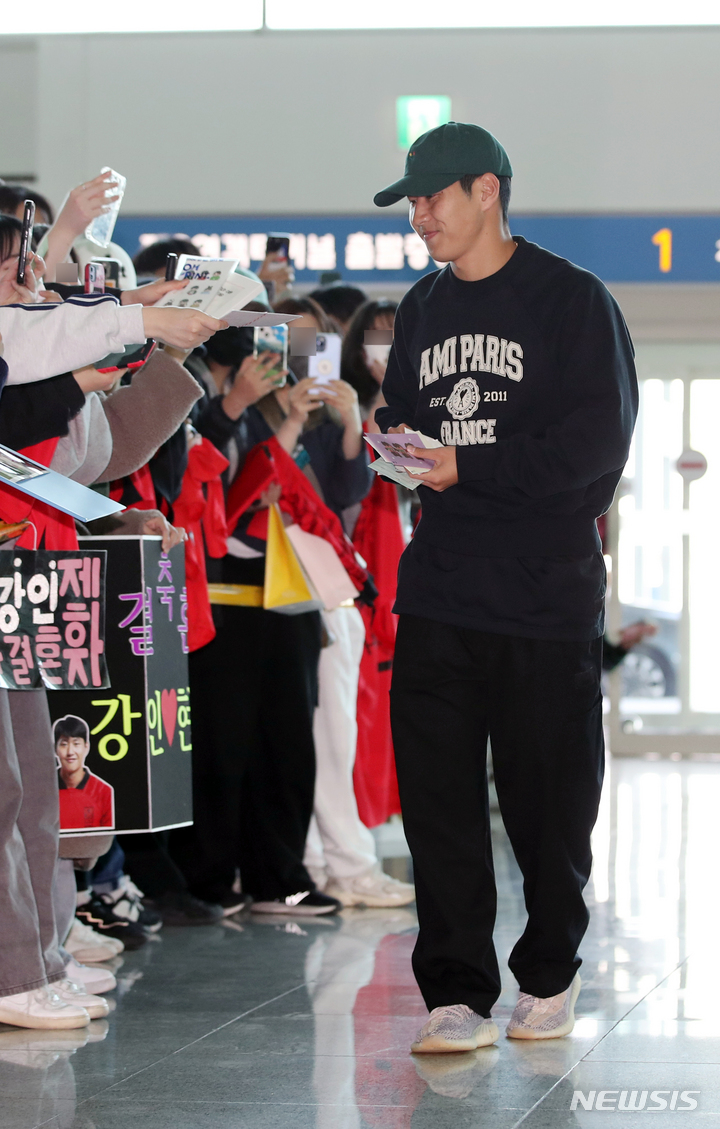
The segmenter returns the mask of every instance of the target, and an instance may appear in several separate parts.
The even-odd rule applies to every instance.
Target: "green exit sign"
[[[451,98],[447,96],[401,96],[396,99],[398,143],[400,149],[407,151],[418,137],[429,130],[446,123],[451,119]]]

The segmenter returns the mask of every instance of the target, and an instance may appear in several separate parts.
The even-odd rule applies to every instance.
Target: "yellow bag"
[[[268,516],[268,526],[263,603],[263,608],[286,614],[297,614],[323,608],[323,603],[304,572],[290,540],[287,535],[279,508],[276,504],[269,507]]]

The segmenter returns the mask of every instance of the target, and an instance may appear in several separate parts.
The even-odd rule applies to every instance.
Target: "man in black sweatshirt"
[[[509,960],[521,993],[506,1033],[513,1038],[556,1038],[571,1032],[580,984],[578,948],[589,919],[582,893],[591,868],[590,834],[597,815],[604,761],[600,687],[605,572],[595,519],[608,509],[626,461],[637,408],[637,388],[630,335],[615,301],[597,277],[509,232],[507,214],[512,168],[497,139],[478,126],[451,122],[419,137],[408,154],[405,176],[374,198],[379,207],[409,197],[411,224],[444,268],[422,277],[401,302],[377,420],[387,433],[412,428],[442,441],[443,448],[410,452],[432,459],[434,468],[419,478],[423,518],[400,563],[396,610],[400,615],[392,685],[392,724],[406,833],[413,854],[420,931],[413,958],[414,973],[432,1016],[413,1044],[413,1051],[467,1050],[496,1041],[499,1032],[489,1016],[501,990],[493,937],[496,904],[487,797],[486,748],[489,734],[502,816],[524,879],[528,923]]]

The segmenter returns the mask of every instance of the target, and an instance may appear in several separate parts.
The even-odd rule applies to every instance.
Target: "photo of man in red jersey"
[[[61,831],[80,830],[92,827],[114,827],[114,788],[85,768],[85,761],[90,750],[89,727],[83,719],[73,715],[67,715],[54,723],[53,730],[55,750],[58,761],[58,773]]]

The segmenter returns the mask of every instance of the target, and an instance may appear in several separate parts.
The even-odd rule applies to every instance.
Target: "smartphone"
[[[165,266],[165,280],[174,280],[176,273],[178,261],[178,255],[175,253],[168,253]]]
[[[267,376],[270,380],[288,366],[289,328],[287,324],[270,327],[255,327],[253,331],[253,357],[259,357],[268,352],[278,354],[279,358],[277,363],[268,370]]]
[[[157,341],[150,339],[138,350],[124,358],[121,364],[108,367],[96,367],[98,372],[104,374],[122,371],[126,369],[132,372],[142,368],[157,347]]]
[[[267,237],[265,255],[275,254],[282,259],[289,260],[289,255],[290,235],[282,233],[270,233]]]
[[[103,248],[107,248],[110,243],[126,186],[126,178],[105,166],[100,172],[110,172],[109,185],[105,192],[106,197],[118,196],[115,202],[107,206],[107,210],[95,218],[88,226],[85,231],[86,237]]]
[[[92,261],[85,266],[84,285],[85,294],[97,293],[104,294],[105,290],[105,272],[104,267],[97,262]]]
[[[117,259],[103,258],[101,259],[94,259],[90,261],[104,268],[104,281],[105,289],[120,289],[121,264]]]
[[[321,387],[332,381],[340,379],[340,370],[342,339],[341,335],[334,333],[316,333],[316,352],[314,356],[308,357],[308,376],[314,380],[317,385]]]
[[[32,235],[35,213],[35,203],[31,200],[25,200],[24,211],[17,271],[16,280],[19,285],[25,286],[25,276],[27,265],[27,258],[31,245]]]

